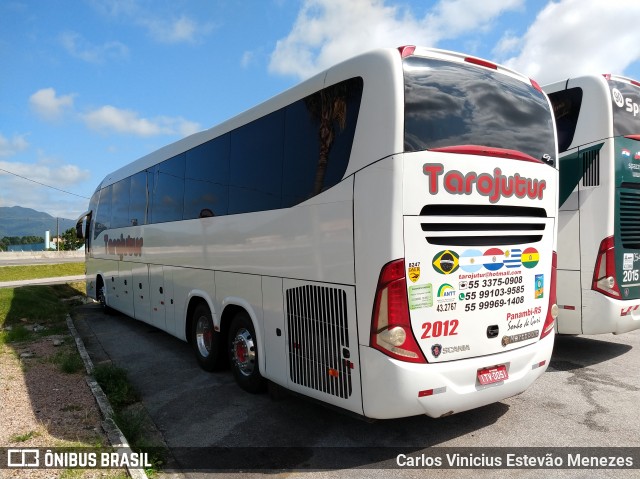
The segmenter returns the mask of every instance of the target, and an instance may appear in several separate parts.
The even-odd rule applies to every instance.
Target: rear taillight
[[[465,57],[464,60],[466,62],[481,66],[492,69],[497,70],[498,66],[494,63],[481,59],[474,57]]]
[[[618,299],[622,297],[616,281],[614,237],[610,236],[602,240],[597,256],[592,283],[592,289],[600,292],[610,297]]]
[[[534,88],[535,89],[541,93],[543,93],[543,91],[539,84],[534,80],[535,79],[530,78],[530,82],[531,84]]]
[[[555,321],[558,315],[558,311],[556,289],[557,267],[557,254],[554,250],[552,257],[552,265],[550,283],[549,305],[546,318],[542,330],[540,337],[541,339],[548,335],[554,329]]]
[[[404,259],[399,259],[386,264],[381,271],[376,291],[372,320],[370,344],[374,348],[395,359],[416,363],[427,363],[416,341],[411,328],[407,295]]]
[[[401,58],[405,58],[412,55],[415,52],[416,46],[410,45],[406,45],[404,46],[398,47],[398,49],[401,55]]]

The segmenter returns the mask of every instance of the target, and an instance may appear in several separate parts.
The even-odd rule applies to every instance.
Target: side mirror
[[[77,222],[76,227],[76,235],[78,239],[84,239],[84,233],[83,228],[84,218]]]

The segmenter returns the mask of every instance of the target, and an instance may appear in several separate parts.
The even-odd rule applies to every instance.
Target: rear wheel
[[[250,393],[258,393],[264,391],[266,387],[266,382],[260,373],[258,362],[258,350],[254,327],[250,318],[246,312],[239,312],[234,318],[230,327],[228,339],[228,349],[230,366],[236,381],[241,388]]]
[[[215,332],[211,313],[208,306],[201,302],[195,309],[192,318],[191,336],[190,341],[199,364],[204,370],[211,371],[218,369],[220,367],[221,343],[221,338],[219,333]]]

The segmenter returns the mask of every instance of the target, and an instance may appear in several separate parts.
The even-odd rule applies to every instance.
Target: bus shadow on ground
[[[146,408],[182,470],[258,469],[262,470],[291,469],[298,470],[335,469],[349,467],[384,467],[385,463],[395,463],[398,454],[414,454],[492,425],[508,412],[509,406],[501,402],[438,419],[423,416],[368,422],[296,395],[289,395],[274,401],[266,394],[250,395],[238,387],[229,371],[207,373],[199,368],[188,344],[156,328],[123,315],[108,316],[95,306],[84,306],[76,309],[76,326],[87,344],[98,345],[103,352],[98,361],[108,358],[115,364],[126,369]],[[89,355],[95,354],[89,346]]]
[[[0,349],[18,359],[19,372],[10,365],[11,371],[1,371],[2,381],[23,382],[29,402],[29,412],[20,407],[14,409],[12,404],[1,405],[16,414],[33,415],[34,422],[28,416],[22,425],[19,416],[14,424],[19,424],[20,432],[8,440],[15,445],[26,446],[52,438],[60,442],[59,446],[70,444],[94,445],[106,439],[98,432],[101,426],[101,417],[95,406],[95,400],[86,387],[82,361],[78,355],[72,338],[68,336],[68,329],[65,317],[66,306],[62,306],[62,301],[79,301],[79,291],[67,284],[45,286],[24,286],[14,288],[4,324],[13,335]],[[13,384],[13,390],[17,393],[21,392],[22,386]],[[45,438],[36,439],[46,434]]]
[[[594,339],[593,337],[562,335],[556,335],[552,358],[550,364],[550,368],[557,371],[568,371],[592,366],[612,359],[622,355],[632,349],[632,346],[607,340],[612,335],[604,335],[597,337],[603,339]]]

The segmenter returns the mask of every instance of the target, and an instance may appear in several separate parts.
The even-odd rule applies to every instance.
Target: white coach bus
[[[559,314],[556,325],[558,333],[577,334],[624,333],[640,327],[640,83],[631,79],[609,75],[588,75],[561,81],[544,87],[553,105],[558,137],[560,180],[558,251],[558,298]]]
[[[266,381],[369,418],[392,418],[423,414],[438,417],[485,405],[522,392],[546,370],[552,353],[555,313],[555,255],[557,199],[556,139],[550,103],[536,82],[495,64],[451,52],[411,47],[373,51],[341,63],[229,121],[158,150],[108,175],[99,185],[77,227],[86,235],[88,294],[110,307],[190,342],[200,364],[209,371],[228,361],[239,386],[253,393],[263,389]]]

